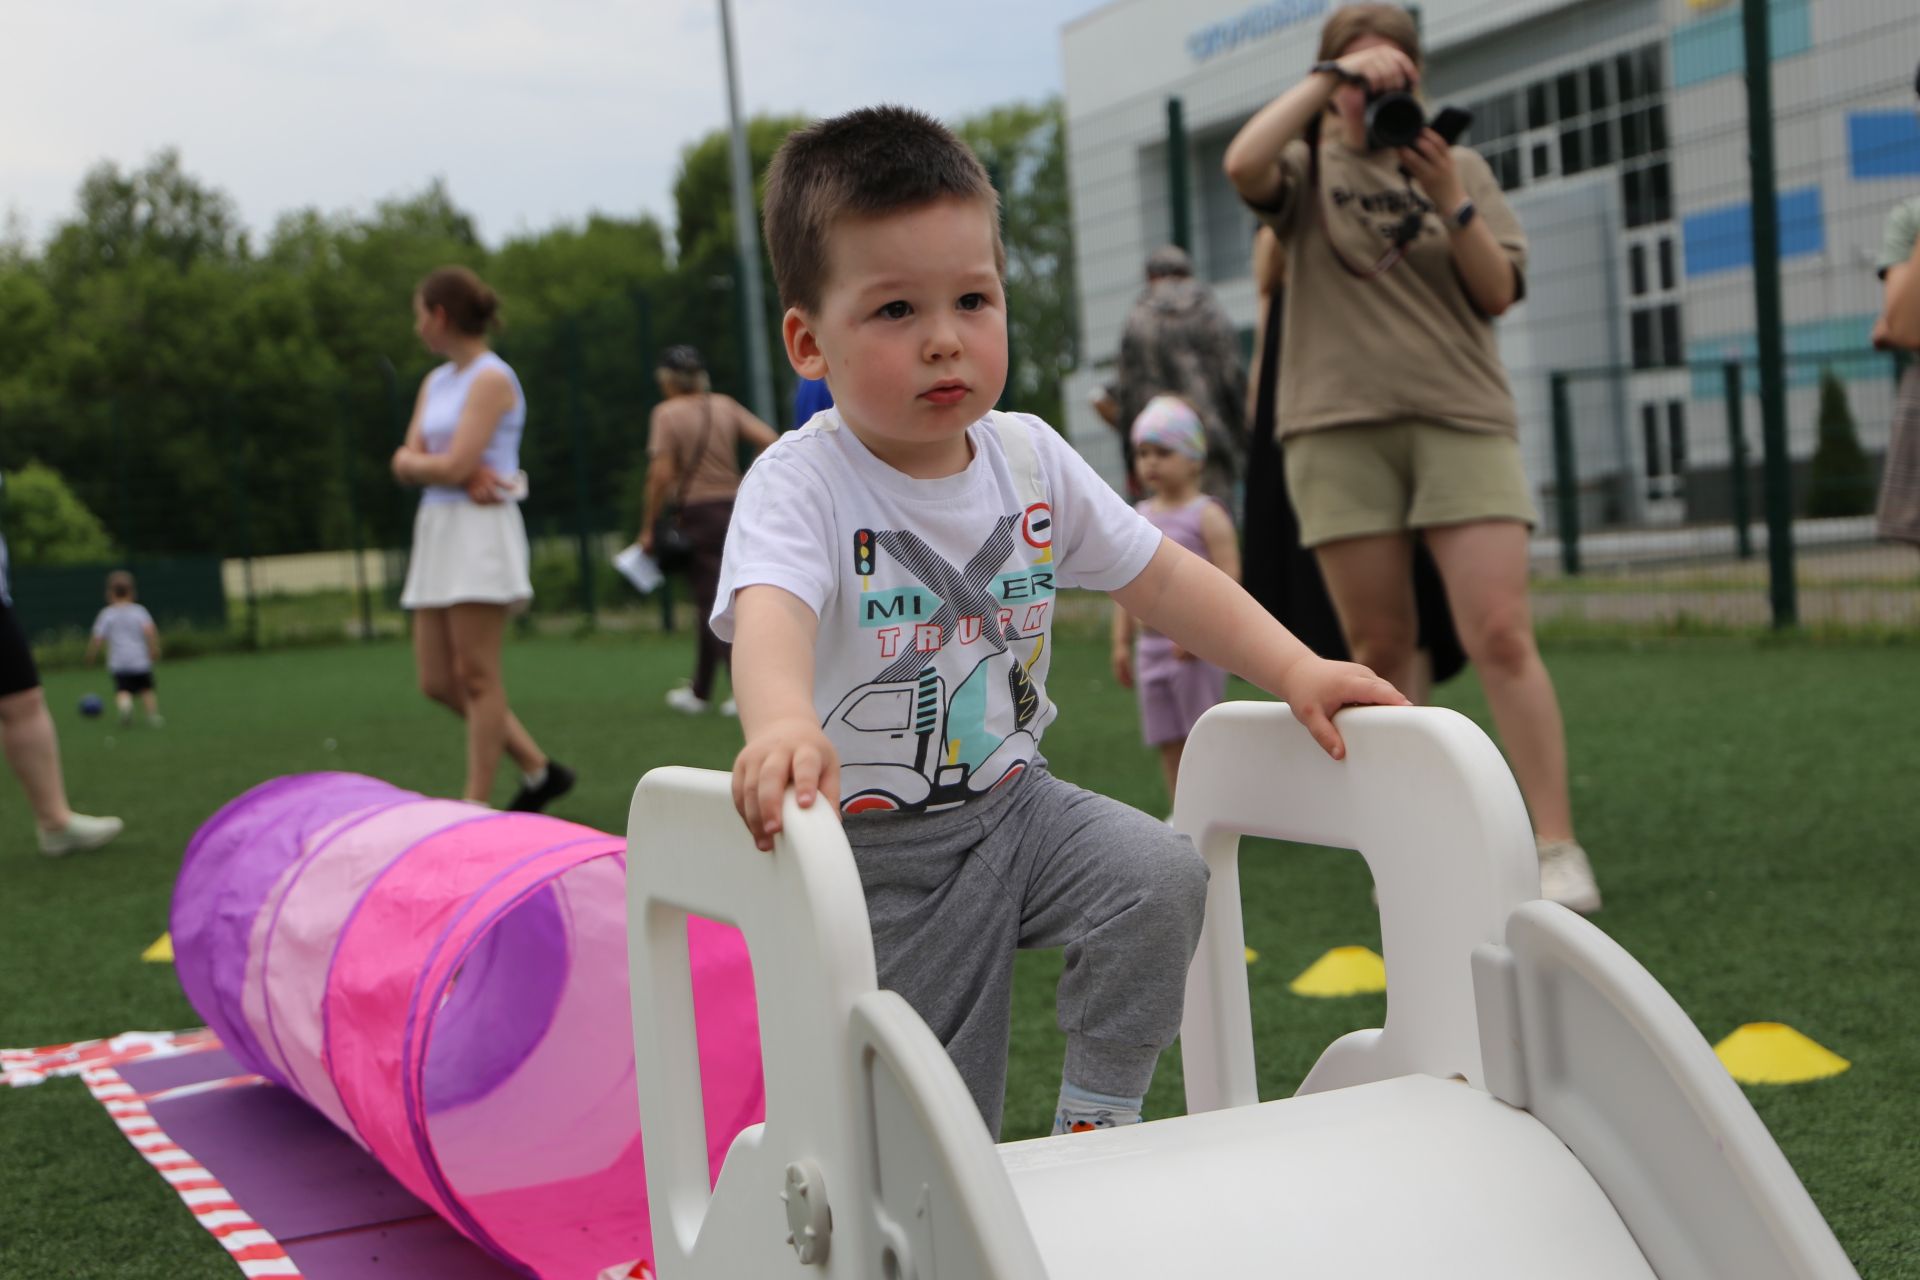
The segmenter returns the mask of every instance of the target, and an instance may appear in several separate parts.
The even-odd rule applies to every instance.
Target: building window
[[[1538,143],[1532,147],[1532,175],[1535,180],[1552,176],[1552,146],[1547,143]]]
[[[1676,287],[1675,262],[1672,238],[1662,237],[1658,245],[1658,258],[1660,287],[1664,291],[1670,291]]]
[[[1669,167],[1663,160],[1648,169],[1648,199],[1652,221],[1663,222],[1671,221],[1673,217]]]
[[[1618,91],[1618,100],[1623,104],[1635,100],[1640,94],[1634,73],[1635,63],[1635,55],[1631,53],[1618,55],[1615,59],[1615,68]]]
[[[1608,64],[1603,60],[1590,65],[1587,70],[1588,109],[1596,111],[1608,107],[1613,102],[1608,83]]]
[[[1556,82],[1558,115],[1561,120],[1573,120],[1584,114],[1584,109],[1580,99],[1580,77],[1578,72],[1570,71],[1559,76]]]
[[[1629,263],[1632,296],[1639,297],[1647,292],[1646,248],[1638,243],[1629,247]]]
[[[1660,452],[1659,410],[1657,405],[1649,403],[1642,406],[1641,420],[1643,440],[1644,472],[1649,481],[1657,480],[1662,474]]]
[[[1613,159],[1612,132],[1612,119],[1608,117],[1594,120],[1589,127],[1588,163],[1590,167],[1597,168],[1611,164]]]
[[[1584,171],[1586,167],[1584,151],[1584,129],[1578,126],[1562,130],[1560,135],[1561,153],[1561,170],[1564,176],[1572,176]]]
[[[1526,93],[1528,128],[1539,129],[1550,125],[1553,121],[1551,110],[1551,98],[1548,85],[1544,82],[1538,82],[1528,87]]]
[[[1670,303],[1660,308],[1661,362],[1663,367],[1672,368],[1680,367],[1685,363],[1684,359],[1679,307],[1677,303]]]
[[[1676,399],[1667,403],[1668,449],[1668,461],[1671,474],[1677,476],[1685,472],[1687,457],[1685,411],[1684,401]]]
[[[1620,116],[1621,156],[1623,160],[1638,160],[1648,152],[1646,113],[1631,109]]]
[[[1656,314],[1652,309],[1636,309],[1630,314],[1632,367],[1637,370],[1654,368],[1655,340],[1653,330]]]

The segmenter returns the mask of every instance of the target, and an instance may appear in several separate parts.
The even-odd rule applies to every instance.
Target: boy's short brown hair
[[[997,271],[1005,272],[1005,250],[999,232],[998,197],[986,171],[970,148],[945,126],[921,112],[897,105],[861,109],[815,123],[788,136],[771,163],[764,198],[764,229],[782,304],[808,311],[818,310],[828,277],[827,236],[835,221],[845,216],[872,217],[914,209],[945,198],[980,201],[992,218]]]
[[[109,573],[106,584],[107,592],[111,599],[132,599],[136,591],[135,579],[129,571],[117,570]]]

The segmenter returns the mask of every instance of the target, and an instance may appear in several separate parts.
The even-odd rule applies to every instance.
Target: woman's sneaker
[[[65,827],[55,831],[41,830],[38,834],[40,852],[49,857],[60,857],[101,847],[122,833],[125,824],[119,817],[100,817],[74,813]]]
[[[1571,838],[1537,842],[1543,897],[1584,915],[1594,914],[1601,908],[1602,900],[1588,857],[1579,843]]]
[[[672,709],[688,715],[699,715],[705,713],[709,705],[709,701],[695,695],[689,686],[678,686],[668,692],[665,698],[666,704]]]

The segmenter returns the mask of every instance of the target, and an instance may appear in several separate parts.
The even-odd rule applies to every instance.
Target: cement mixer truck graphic
[[[823,728],[842,760],[843,813],[852,814],[885,810],[950,808],[1017,777],[1037,752],[1037,739],[1028,729],[1040,710],[1039,694],[1022,663],[1007,651],[982,660],[949,698],[945,680],[930,666],[912,680],[869,684],[852,691],[829,716]],[[1005,737],[990,738],[983,732],[990,715],[1004,723],[1008,717],[1019,727]]]
[[[1043,695],[1028,673],[1043,651],[1055,575],[1049,556],[1040,563],[1004,571],[1017,532],[1045,555],[1044,536],[1044,503],[1040,509],[1001,521],[976,556],[962,568],[942,560],[910,533],[860,530],[855,541],[856,568],[869,583],[882,550],[911,569],[920,584],[866,591],[860,596],[861,625],[889,638],[886,665],[874,680],[848,692],[822,724],[841,761],[842,809],[847,814],[889,810],[931,810],[953,807],[1017,777],[1037,753],[1036,723],[1044,710]],[[952,688],[934,662],[951,644],[988,650]]]

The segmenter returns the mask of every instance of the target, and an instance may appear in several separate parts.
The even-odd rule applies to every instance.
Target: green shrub
[[[113,545],[102,523],[75,495],[58,472],[37,462],[30,462],[4,479],[5,518],[3,527],[12,559],[24,567],[100,563],[113,559]]]

